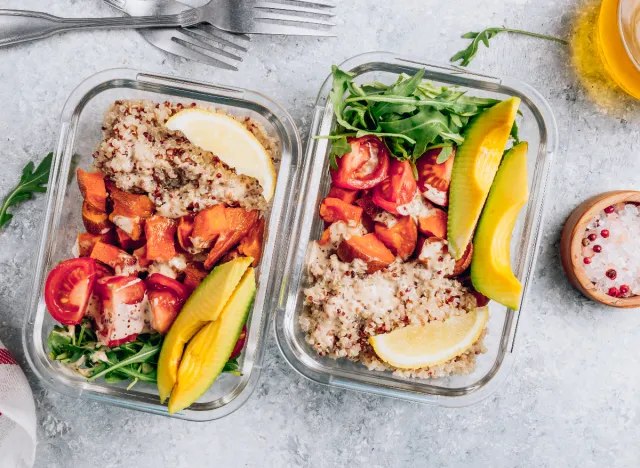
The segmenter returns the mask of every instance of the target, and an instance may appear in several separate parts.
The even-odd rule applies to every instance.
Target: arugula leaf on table
[[[489,27],[480,32],[467,32],[460,37],[472,40],[468,47],[458,52],[450,58],[451,62],[461,61],[459,65],[464,67],[468,66],[475,57],[478,51],[481,42],[489,49],[489,40],[499,34],[504,32],[529,36],[552,41],[568,45],[568,41],[556,37],[522,30],[500,27]]]
[[[40,163],[36,168],[34,162],[29,162],[23,169],[21,178],[17,186],[5,196],[0,207],[0,227],[6,225],[14,216],[7,212],[8,208],[20,202],[32,199],[34,193],[43,193],[47,191],[46,184],[48,181],[53,155],[53,153],[49,153]]]

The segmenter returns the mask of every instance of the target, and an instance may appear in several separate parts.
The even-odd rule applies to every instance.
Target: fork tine
[[[229,58],[233,60],[242,61],[243,57],[239,56],[206,42],[209,39],[199,34],[184,28],[181,32],[175,32],[174,37],[211,52]]]
[[[259,2],[254,5],[255,8],[276,10],[315,14],[325,16],[335,16],[335,14],[330,10],[319,8],[301,7],[288,4],[272,2]]]
[[[202,53],[191,48],[197,46],[177,37],[172,38],[172,49],[176,49],[172,52],[167,50],[166,51],[180,57],[187,58],[220,68],[232,71],[238,71],[238,68],[230,64],[206,54]]]
[[[220,30],[208,24],[203,24],[195,26],[183,30],[191,31],[195,34],[203,36],[207,39],[219,43],[220,45],[235,49],[241,52],[248,52],[247,48],[223,38]],[[239,38],[243,40],[250,41],[250,37],[243,35],[238,35]],[[236,36],[231,33],[221,32],[230,36]]]
[[[282,24],[265,23],[256,21],[251,31],[255,34],[280,35],[305,36],[328,37],[335,37],[335,34],[329,31]]]
[[[329,8],[335,8],[336,5],[328,1],[322,0],[288,0],[297,3],[301,3],[305,4],[312,5]]]
[[[301,23],[320,25],[327,26],[334,26],[336,25],[327,21],[308,17],[280,14],[260,11],[256,13],[254,20],[271,20],[292,22]]]

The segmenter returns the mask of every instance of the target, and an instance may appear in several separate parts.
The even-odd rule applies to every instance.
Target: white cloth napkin
[[[0,341],[0,468],[31,468],[34,464],[36,444],[36,420],[35,407],[32,393],[26,378],[17,363]]]

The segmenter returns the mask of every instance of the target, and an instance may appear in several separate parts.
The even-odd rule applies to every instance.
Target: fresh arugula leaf
[[[48,181],[53,155],[53,153],[49,153],[40,163],[36,168],[34,163],[30,162],[23,168],[22,175],[18,184],[11,192],[5,196],[0,207],[0,228],[7,224],[13,218],[12,214],[8,213],[8,208],[15,205],[20,202],[28,200],[32,198],[34,193],[43,193],[47,190],[46,185]]]
[[[333,141],[329,155],[331,168],[338,168],[337,159],[351,150],[346,137],[372,135],[381,138],[394,158],[403,161],[408,161],[414,166],[417,159],[429,148],[448,148],[442,154],[443,159],[448,151],[453,151],[453,146],[462,144],[464,140],[463,133],[470,120],[499,101],[492,99],[472,97],[455,87],[438,86],[424,80],[425,70],[420,70],[415,75],[400,74],[394,84],[388,85],[378,82],[356,85],[353,75],[333,67],[333,84],[330,96],[337,122],[337,128],[328,136],[317,136],[313,138],[326,138]]]
[[[510,136],[513,140],[513,144],[516,145],[520,143],[519,134],[519,128],[517,123],[518,122],[514,120],[514,122],[510,132]]]
[[[344,99],[345,93],[349,90],[350,84],[353,80],[353,76],[350,74],[341,70],[337,66],[332,66],[333,81],[332,88],[329,99],[331,100],[338,124],[347,129],[358,131],[358,128],[352,126],[343,118],[346,105]]]
[[[436,161],[437,164],[441,164],[447,161],[450,157],[453,151],[453,147],[451,146],[443,146],[440,153],[437,158]]]
[[[371,95],[367,96],[358,96],[347,98],[344,102],[347,104],[364,101],[377,103],[381,102],[397,104],[402,104],[420,107],[431,107],[437,110],[446,110],[458,113],[462,113],[477,112],[477,107],[471,104],[461,103],[436,98],[432,99],[421,99],[417,97],[408,97],[379,95]]]
[[[337,157],[341,157],[347,153],[351,152],[351,147],[348,142],[346,136],[343,136],[338,139],[333,141],[332,144],[330,156],[330,164],[332,169],[338,170]]]
[[[96,335],[89,320],[85,319],[80,325],[55,326],[48,336],[47,343],[50,359],[58,361],[92,381],[102,377],[108,383],[117,383],[127,380],[131,381],[130,389],[136,382],[144,382],[153,383],[157,382],[157,367],[159,352],[161,348],[163,339],[162,335],[156,334],[145,334],[138,336],[136,340],[112,348],[108,348],[98,343]],[[231,372],[237,374],[239,368],[237,360],[232,360],[224,372]]]
[[[480,32],[469,32],[462,35],[463,38],[472,40],[468,47],[456,53],[450,60],[452,62],[460,61],[459,65],[464,67],[468,66],[475,57],[478,51],[481,42],[489,49],[489,40],[499,34],[504,32],[529,36],[549,40],[568,45],[568,41],[556,37],[520,30],[501,27],[487,28]]]
[[[415,146],[412,153],[413,159],[416,159],[424,153],[428,145],[433,142],[440,133],[448,130],[447,119],[440,111],[425,108],[421,108],[419,113],[405,119],[391,122],[385,122],[381,123],[382,129],[386,132],[394,134],[403,134],[415,140]]]

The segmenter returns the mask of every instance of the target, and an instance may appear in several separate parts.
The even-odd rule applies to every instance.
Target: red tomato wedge
[[[85,316],[89,300],[93,292],[97,274],[97,269],[95,260],[86,257],[67,260],[59,264],[49,273],[45,285],[45,302],[52,317],[60,323],[68,325],[79,324]]]
[[[393,160],[391,164],[389,177],[376,187],[373,191],[372,201],[381,208],[393,214],[398,214],[397,209],[400,206],[411,202],[417,190],[417,185],[411,165],[408,161],[403,161]]]
[[[151,327],[159,333],[163,334],[167,333],[175,320],[185,302],[190,294],[189,289],[183,284],[173,279],[158,273],[154,273],[147,278],[145,282],[149,291],[148,294],[149,302],[152,315]]]
[[[351,146],[351,152],[337,159],[338,169],[332,169],[331,174],[334,185],[341,188],[355,190],[370,189],[382,182],[387,176],[389,171],[390,159],[389,153],[383,141],[377,137],[372,135],[368,135],[360,138],[349,138],[348,141]]]

